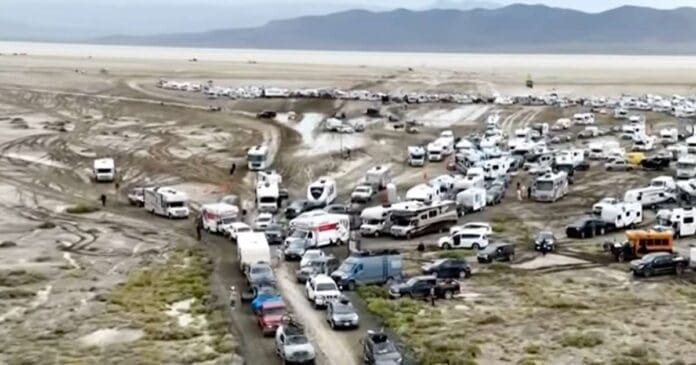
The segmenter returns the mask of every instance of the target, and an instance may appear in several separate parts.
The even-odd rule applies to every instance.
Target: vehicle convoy
[[[337,300],[331,301],[327,303],[326,314],[326,321],[332,329],[343,328],[359,328],[359,315],[351,303],[346,297],[343,296]]]
[[[315,349],[305,334],[302,326],[297,321],[293,320],[288,316],[283,318],[275,333],[275,346],[277,355],[280,357],[284,364],[314,364],[316,356]]]
[[[358,285],[381,284],[394,280],[401,280],[402,276],[402,257],[396,250],[382,250],[380,251],[364,251],[354,252],[341,264],[337,270],[331,273],[331,277],[339,287],[341,289],[354,290]]]
[[[269,150],[267,146],[263,145],[258,145],[252,147],[247,150],[247,157],[248,169],[252,171],[260,171],[264,170],[268,167],[267,162],[269,156]]]
[[[465,260],[459,259],[440,259],[431,263],[423,265],[421,268],[423,275],[432,275],[439,279],[450,279],[467,278],[471,276],[471,268]]]
[[[212,233],[224,233],[230,225],[238,219],[239,210],[237,206],[232,205],[225,203],[214,203],[202,205],[200,209],[203,228]]]
[[[684,257],[667,252],[657,252],[648,254],[639,259],[631,261],[630,268],[634,276],[639,276],[648,277],[656,275],[671,274],[681,275],[685,271],[689,264],[689,261]]]
[[[305,284],[305,294],[307,299],[312,303],[315,308],[323,307],[330,301],[339,299],[341,295],[338,287],[334,281],[330,276],[319,274],[308,279]]]
[[[186,218],[189,216],[188,197],[184,192],[181,192],[169,187],[150,187],[144,189],[144,206],[145,210],[151,213],[169,218]]]
[[[96,182],[113,182],[116,177],[116,170],[114,160],[110,158],[103,158],[94,160],[93,165],[93,172],[94,178]]]
[[[457,209],[455,203],[451,201],[439,201],[429,205],[421,204],[411,204],[402,208],[392,210],[390,216],[390,234],[395,237],[408,239],[428,233],[442,231],[452,225],[457,223],[458,217]]]
[[[364,363],[368,365],[391,364],[402,364],[403,358],[396,346],[391,342],[386,334],[382,332],[375,332],[368,329],[366,337],[365,337],[359,341],[362,346],[363,358]]]
[[[389,295],[393,298],[407,297],[414,298],[424,298],[429,297],[432,289],[434,289],[434,294],[436,298],[451,299],[455,293],[459,293],[460,289],[459,283],[455,280],[450,279],[438,280],[435,276],[427,275],[414,277],[405,282],[391,285],[389,289]]]
[[[674,253],[673,234],[671,231],[664,231],[664,232],[649,230],[626,231],[626,241],[622,243],[618,242],[604,244],[605,249],[610,251],[615,260],[621,262],[639,258],[651,253],[662,252]]]

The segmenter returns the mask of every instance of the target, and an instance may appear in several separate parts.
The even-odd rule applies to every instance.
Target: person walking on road
[[[430,288],[429,296],[430,298],[431,306],[435,306],[435,288],[434,286]]]
[[[234,175],[236,168],[236,163],[233,162],[230,169],[230,175]]]
[[[230,286],[230,291],[229,304],[231,309],[234,310],[236,307],[237,298],[237,294],[236,287],[234,286]]]
[[[103,207],[105,207],[106,202],[107,198],[105,194],[101,194],[100,199],[102,206]]]
[[[522,188],[520,183],[518,181],[517,183],[517,188],[516,190],[518,202],[522,200]]]
[[[196,219],[196,236],[198,241],[201,241],[202,237],[202,232],[203,228],[202,217],[199,215]]]

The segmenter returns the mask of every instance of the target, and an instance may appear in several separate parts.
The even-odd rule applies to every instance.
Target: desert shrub
[[[66,208],[66,212],[72,214],[86,214],[95,212],[100,210],[100,208],[96,206],[92,205],[84,204],[80,204]]]
[[[603,343],[603,340],[600,334],[595,332],[589,332],[585,333],[578,333],[568,334],[564,336],[561,340],[561,345],[565,347],[586,348],[591,348],[599,345]]]

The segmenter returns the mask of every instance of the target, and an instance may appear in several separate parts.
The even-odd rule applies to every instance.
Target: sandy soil
[[[504,63],[467,62],[455,67],[418,67],[408,72],[403,65],[320,64],[316,65],[238,62],[206,59],[193,63],[177,60],[107,58],[96,54],[94,58],[65,56],[0,56],[0,237],[11,244],[3,245],[0,266],[5,281],[0,316],[3,343],[0,362],[12,364],[67,359],[79,361],[79,350],[87,347],[90,361],[151,345],[162,353],[166,363],[187,363],[176,352],[184,344],[211,363],[232,363],[227,353],[211,354],[207,346],[213,334],[205,333],[187,340],[147,341],[147,323],[115,321],[102,298],[140,269],[165,260],[176,245],[194,246],[192,221],[169,221],[153,217],[125,203],[125,192],[131,187],[147,184],[172,184],[190,194],[194,208],[228,194],[237,194],[252,208],[254,175],[243,168],[246,148],[261,143],[270,145],[275,169],[281,172],[292,197],[304,197],[307,183],[324,174],[336,178],[343,199],[371,165],[390,164],[401,192],[422,180],[446,173],[444,164],[429,164],[421,170],[405,166],[407,144],[425,144],[446,127],[461,135],[479,129],[488,112],[500,110],[506,132],[541,121],[550,122],[578,111],[527,107],[428,105],[383,107],[384,113],[425,124],[418,135],[397,130],[384,118],[367,119],[362,112],[373,103],[320,100],[207,100],[201,95],[167,91],[153,87],[159,77],[201,82],[213,78],[218,84],[243,85],[258,83],[298,87],[332,86],[395,91],[426,90],[473,92],[521,92],[526,72],[533,72],[540,89],[556,87],[568,93],[617,95],[621,92],[688,93],[694,84],[680,60],[658,63],[630,63],[625,71],[616,70],[615,59],[577,61],[579,65],[560,67],[564,60],[549,64],[524,63],[514,57]],[[481,336],[481,364],[516,363],[532,356],[539,363],[576,364],[584,361],[605,362],[625,355],[613,345],[616,341],[649,348],[650,359],[689,361],[688,350],[694,340],[683,328],[693,327],[693,310],[682,296],[692,294],[681,280],[655,279],[646,282],[629,279],[624,266],[611,265],[595,241],[561,240],[558,255],[537,258],[523,240],[538,229],[552,229],[561,237],[565,225],[587,211],[596,200],[642,185],[658,174],[653,172],[607,173],[597,165],[579,174],[570,194],[556,204],[517,202],[511,191],[502,204],[461,221],[498,220],[505,228],[495,239],[519,241],[518,276],[473,267],[477,274],[457,301],[442,305],[443,312],[458,310],[458,319],[475,319],[489,312],[505,311],[502,322],[469,329]],[[361,307],[364,322],[359,331],[332,332],[323,321],[324,313],[308,307],[300,287],[292,281],[293,264],[285,263],[277,270],[287,302],[308,326],[311,339],[320,350],[319,364],[351,364],[359,362],[359,339],[366,329],[379,328],[382,324]],[[271,341],[261,337],[247,305],[224,313],[229,335],[240,345],[238,351],[249,363],[278,364]],[[209,294],[224,303],[229,285],[244,286],[229,240],[206,234],[203,247],[214,261]],[[161,313],[179,328],[206,327],[206,320],[193,310],[196,304],[183,299],[167,304]],[[340,136],[323,131],[322,121],[339,111],[368,124],[366,132]],[[92,183],[90,176],[91,161],[102,155],[117,159],[121,185]],[[537,308],[531,297],[569,295],[574,303],[589,297],[593,303],[579,313]],[[570,350],[558,344],[574,330],[599,332],[604,342],[589,350]],[[407,242],[379,239],[365,240],[366,247],[406,249],[414,269],[426,258],[412,252],[418,241],[433,243],[437,236]],[[95,213],[74,216],[65,209],[76,204],[96,204],[100,194],[108,195],[108,206]],[[663,329],[656,340],[642,319],[659,317],[672,332]],[[678,124],[676,120],[659,115],[647,115],[653,128]],[[259,121],[254,113],[268,109],[280,112],[277,120]],[[354,149],[350,159],[340,158],[341,145]],[[541,353],[524,355],[529,344],[539,344]],[[227,171],[233,161],[240,167],[233,177]],[[679,248],[685,251],[693,240],[681,240]],[[222,112],[207,112],[209,104],[222,107]],[[290,110],[299,114],[296,121],[287,120]],[[529,182],[521,173],[513,181]],[[588,320],[599,317],[607,326]],[[345,256],[344,249],[335,249],[336,255]],[[45,333],[31,331],[40,325]]]

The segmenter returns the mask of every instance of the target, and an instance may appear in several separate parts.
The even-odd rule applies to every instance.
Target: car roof
[[[319,274],[321,275],[316,275],[312,280],[316,283],[335,283],[333,279],[327,275],[323,274]]]
[[[242,222],[233,222],[232,224],[231,222],[231,227],[235,228],[239,228],[248,227],[250,228],[246,223]]]
[[[643,259],[650,259],[661,256],[672,256],[672,254],[667,252],[654,252],[656,253],[651,253],[643,256]]]

